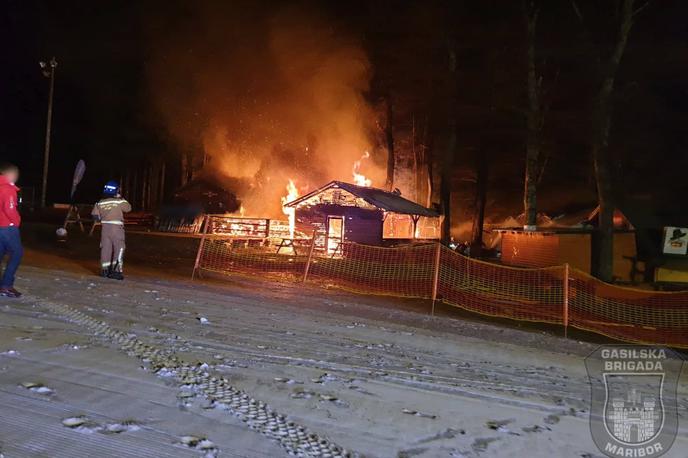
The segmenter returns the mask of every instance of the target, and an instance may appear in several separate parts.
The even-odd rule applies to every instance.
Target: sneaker
[[[13,298],[17,298],[21,296],[21,294],[12,288],[0,288],[0,296]]]
[[[112,279],[119,280],[124,280],[124,276],[122,272],[111,272],[108,277]]]

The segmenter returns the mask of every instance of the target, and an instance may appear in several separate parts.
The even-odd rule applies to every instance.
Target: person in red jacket
[[[15,184],[19,177],[19,168],[12,164],[0,164],[0,260],[7,254],[9,256],[5,270],[0,283],[0,296],[20,298],[21,294],[14,287],[15,274],[20,264],[23,254],[23,249],[21,241],[19,228],[21,223],[21,217],[17,207],[18,203],[17,194],[19,189]]]

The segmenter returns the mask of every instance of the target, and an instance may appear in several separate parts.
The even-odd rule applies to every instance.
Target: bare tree
[[[613,217],[615,209],[615,203],[611,160],[609,153],[609,136],[611,127],[612,105],[616,77],[621,60],[624,54],[635,16],[648,5],[649,1],[636,9],[635,0],[619,0],[616,13],[617,23],[616,34],[609,53],[599,56],[600,77],[592,108],[592,122],[591,149],[598,197],[599,211],[599,225],[598,229],[596,274],[604,281],[612,281],[613,267],[613,242],[614,232]],[[571,0],[573,8],[581,23],[585,24],[584,15],[575,0]]]
[[[447,72],[448,91],[447,98],[449,102],[447,122],[448,136],[445,147],[443,157],[441,158],[440,197],[440,203],[443,216],[441,235],[442,242],[446,244],[450,242],[451,236],[451,195],[454,160],[458,142],[456,104],[457,106],[457,63],[456,40],[451,35],[448,39],[448,63]]]
[[[492,136],[495,118],[497,114],[497,103],[499,98],[496,88],[496,83],[501,66],[499,65],[508,49],[504,48],[493,52],[491,56],[491,75],[488,93],[490,94],[489,105],[490,116],[480,140],[480,145],[474,152],[475,187],[473,203],[473,221],[471,233],[470,256],[475,257],[482,257],[484,224],[490,171],[490,159],[493,152],[489,140]]]
[[[524,12],[527,35],[527,91],[528,105],[526,115],[527,132],[526,149],[526,161],[524,187],[524,212],[525,218],[524,225],[526,230],[535,230],[537,223],[537,185],[540,172],[540,160],[541,136],[544,123],[544,110],[542,104],[542,76],[538,75],[536,65],[535,42],[536,28],[539,12],[535,0],[524,0]]]
[[[489,176],[489,153],[486,147],[486,143],[483,139],[481,147],[476,150],[475,158],[476,184],[473,207],[474,211],[471,235],[470,255],[473,257],[478,257],[482,256],[483,248],[483,235]]]
[[[426,114],[423,124],[423,128],[421,136],[421,142],[417,149],[419,166],[417,181],[419,191],[425,187],[424,193],[425,199],[418,201],[424,203],[426,207],[432,206],[433,188],[433,172],[432,143],[432,137],[430,133],[430,116]]]
[[[390,191],[394,189],[395,158],[394,139],[394,110],[391,93],[390,93],[389,89],[385,97],[386,109],[386,118],[385,131],[386,143],[388,154],[386,180],[386,189]]]

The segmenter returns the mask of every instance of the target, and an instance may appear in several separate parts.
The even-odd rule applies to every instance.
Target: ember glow
[[[357,160],[354,162],[352,171],[354,184],[361,186],[368,187],[372,186],[372,180],[361,173],[361,169],[362,161],[370,158],[370,153],[366,150],[359,160]]]
[[[298,190],[293,179],[289,179],[286,187],[287,195],[282,197],[282,205],[283,213],[288,216],[289,224],[289,235],[292,240],[294,238],[295,230],[295,208],[289,207],[285,207],[285,204],[294,200],[299,197]]]

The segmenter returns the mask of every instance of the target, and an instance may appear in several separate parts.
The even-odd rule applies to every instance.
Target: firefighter
[[[93,219],[101,222],[101,276],[119,280],[123,280],[123,262],[125,246],[124,213],[131,212],[131,206],[120,194],[119,183],[110,180],[105,186],[103,192],[103,197],[94,207],[92,213]]]

